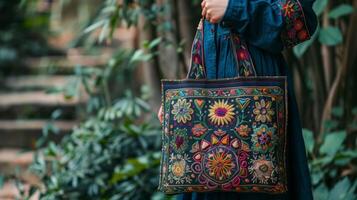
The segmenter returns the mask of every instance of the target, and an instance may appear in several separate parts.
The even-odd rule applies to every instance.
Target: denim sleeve
[[[243,36],[250,44],[271,52],[276,53],[281,51],[285,48],[290,48],[311,38],[312,33],[315,31],[317,24],[317,18],[311,7],[315,0],[234,0],[229,0],[228,6],[222,20],[222,25],[227,24],[231,24],[234,30]]]

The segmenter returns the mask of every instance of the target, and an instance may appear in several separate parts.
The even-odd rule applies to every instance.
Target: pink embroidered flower
[[[198,54],[194,54],[193,57],[193,62],[196,64],[202,65],[202,63],[201,56]]]

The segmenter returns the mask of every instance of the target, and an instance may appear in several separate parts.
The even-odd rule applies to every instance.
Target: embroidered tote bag
[[[222,191],[245,192],[282,193],[287,191],[287,176],[285,163],[287,114],[287,100],[286,77],[256,77],[254,66],[246,45],[238,36],[232,33],[230,38],[236,57],[237,65],[240,77],[232,78],[207,80],[205,70],[203,55],[203,25],[202,20],[196,34],[192,48],[191,67],[186,80],[162,80],[162,102],[164,115],[162,141],[162,154],[160,170],[160,179],[159,190],[169,194],[188,192]]]

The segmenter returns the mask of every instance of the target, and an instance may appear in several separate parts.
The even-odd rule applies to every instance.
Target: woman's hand
[[[157,116],[161,124],[163,121],[163,113],[162,106],[160,106],[160,108],[158,112],[158,115]]]
[[[212,23],[218,23],[223,17],[227,8],[229,0],[203,0],[201,4],[202,10],[202,16]]]

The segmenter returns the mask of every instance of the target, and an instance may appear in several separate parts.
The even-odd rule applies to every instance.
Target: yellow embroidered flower
[[[260,102],[255,102],[255,108],[253,111],[254,114],[256,115],[255,120],[259,122],[259,121],[263,123],[268,122],[266,121],[271,122],[272,120],[272,115],[276,114],[275,113],[271,108],[271,102],[269,101],[265,102],[264,98],[263,100],[262,98]]]
[[[179,177],[183,177],[185,174],[185,168],[186,164],[185,160],[182,159],[177,161],[172,164],[172,168],[171,169],[174,176]]]
[[[191,104],[189,101],[188,103],[186,99],[178,99],[178,100],[173,106],[173,108],[171,112],[174,116],[174,120],[175,120],[179,123],[186,123],[186,122],[191,120],[192,119],[191,115],[193,114],[193,109],[191,108]]]
[[[210,105],[209,113],[208,117],[209,116],[210,121],[217,125],[222,125],[229,124],[234,118],[235,113],[234,112],[234,107],[233,105],[229,105],[226,101],[222,100],[218,100],[212,105]]]

